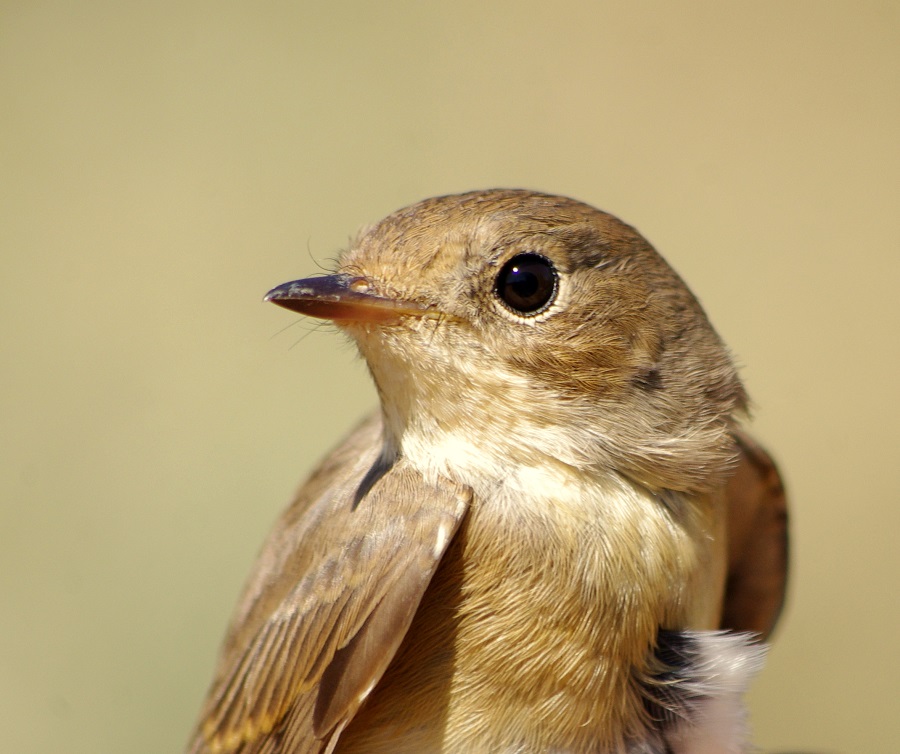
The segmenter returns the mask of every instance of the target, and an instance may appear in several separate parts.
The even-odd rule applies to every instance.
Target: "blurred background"
[[[789,601],[768,662],[750,695],[755,739],[762,749],[878,754],[900,748],[897,650],[900,493],[898,374],[900,348],[900,6],[894,2],[623,3],[589,2],[162,2],[143,4],[7,0],[0,4],[0,719],[6,752],[179,752],[194,722],[237,591],[272,520],[313,463],[376,401],[363,366],[344,339],[260,300],[269,287],[325,267],[360,226],[425,196],[493,186],[527,187],[575,196],[634,223],[685,277],[736,354],[755,404],[754,432],[779,458],[793,501],[793,566]]]

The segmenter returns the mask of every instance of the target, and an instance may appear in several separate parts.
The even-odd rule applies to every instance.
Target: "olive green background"
[[[235,596],[269,524],[313,462],[376,401],[363,366],[341,336],[260,301],[267,288],[325,267],[359,227],[424,196],[491,186],[519,186],[572,195],[613,212],[640,228],[688,281],[737,355],[756,405],[754,431],[779,458],[794,505],[790,600],[766,667],[750,695],[756,742],[767,750],[886,753],[900,749],[897,630],[900,499],[898,376],[900,347],[900,6],[893,2],[449,2],[6,2],[0,4],[0,193],[0,746],[9,753],[178,752],[194,721]]]

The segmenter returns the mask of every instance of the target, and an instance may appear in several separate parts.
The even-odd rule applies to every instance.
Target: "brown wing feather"
[[[788,569],[788,520],[787,501],[781,477],[772,458],[747,433],[737,432],[735,438],[739,453],[739,463],[727,489],[728,505],[728,538],[729,546],[728,573],[722,620],[723,628],[756,632],[763,639],[767,638],[775,626],[784,601]]]
[[[355,493],[378,458],[381,445],[381,421],[373,417],[356,430],[313,475],[281,519],[265,545],[233,619],[199,725],[189,749],[194,754],[261,754],[265,752],[320,752],[338,735],[384,672],[408,628],[424,592],[467,507],[471,492],[447,480],[431,486],[401,458],[373,484],[360,501]]]

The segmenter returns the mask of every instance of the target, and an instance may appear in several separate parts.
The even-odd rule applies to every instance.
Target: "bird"
[[[748,398],[730,353],[682,279],[632,226],[577,200],[521,189],[491,189],[430,198],[402,209],[360,232],[330,273],[293,281],[272,289],[264,299],[296,313],[330,321],[358,347],[376,387],[380,406],[322,461],[279,519],[264,545],[233,615],[200,718],[186,749],[193,754],[496,754],[732,754],[751,750],[743,694],[761,664],[784,600],[788,561],[788,513],[782,477],[770,454],[747,433]]]

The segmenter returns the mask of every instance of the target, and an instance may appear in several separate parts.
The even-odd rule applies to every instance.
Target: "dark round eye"
[[[496,279],[495,288],[496,294],[505,305],[516,313],[527,315],[535,315],[547,308],[555,298],[558,287],[558,276],[551,262],[543,256],[533,253],[523,253],[512,258],[503,265]]]

